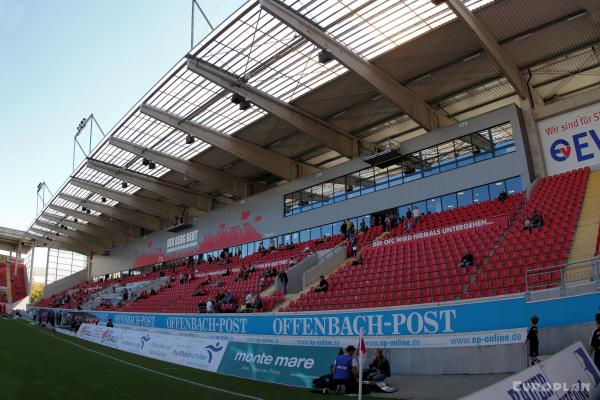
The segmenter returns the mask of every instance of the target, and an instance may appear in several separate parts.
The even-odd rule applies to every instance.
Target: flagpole
[[[362,346],[363,340],[363,328],[360,329],[359,350],[359,369],[358,396],[358,400],[362,400],[362,395],[363,389],[362,391],[363,371],[363,364],[364,354],[362,354],[363,350]]]

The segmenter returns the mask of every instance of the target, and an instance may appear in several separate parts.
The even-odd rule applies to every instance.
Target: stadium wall
[[[195,218],[191,227],[184,231],[175,233],[164,231],[154,233],[111,250],[108,256],[94,255],[92,262],[92,276],[98,276],[179,258],[298,231],[371,213],[505,179],[519,176],[524,190],[528,187],[532,179],[529,149],[522,121],[520,110],[513,105],[479,116],[456,125],[438,130],[401,143],[401,153],[406,154],[508,122],[511,122],[516,151],[507,154],[386,189],[374,192],[299,214],[284,217],[284,195],[369,167],[359,158],[312,175],[288,183],[258,194],[239,202]]]

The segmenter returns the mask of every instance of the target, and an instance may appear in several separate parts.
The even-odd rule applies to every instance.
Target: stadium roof
[[[187,209],[187,215],[199,215],[262,190],[375,151],[393,141],[401,141],[529,97],[550,102],[596,87],[600,84],[600,61],[596,47],[600,41],[600,5],[595,0],[452,0],[444,1],[412,0],[262,0],[248,2],[191,50],[117,123],[88,159],[79,166],[29,228],[29,236],[77,251],[101,250],[170,225]],[[188,135],[196,137],[193,143],[185,143]],[[148,161],[157,166],[150,170]]]
[[[29,240],[25,240],[26,232],[9,228],[0,227],[0,250],[3,250],[11,252],[16,252],[20,247],[21,253],[25,253],[29,251],[31,244]]]

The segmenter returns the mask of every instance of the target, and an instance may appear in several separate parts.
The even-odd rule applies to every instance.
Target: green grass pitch
[[[147,358],[116,350],[59,334],[25,321],[0,319],[0,399],[5,400],[59,400],[100,399],[104,400],[199,399],[215,400],[240,399],[288,400],[318,398],[322,397],[304,390],[220,375]],[[214,388],[222,389],[231,393],[220,391]]]

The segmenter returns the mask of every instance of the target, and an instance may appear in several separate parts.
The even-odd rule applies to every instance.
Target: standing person
[[[340,228],[340,232],[345,240],[346,238],[347,240],[347,225],[345,220],[344,220],[341,225]]]
[[[287,273],[283,269],[279,274],[279,279],[283,286],[283,290],[285,294],[287,294],[287,290],[288,278]]]
[[[415,226],[417,225],[420,219],[421,215],[421,213],[418,207],[415,207],[412,214]]]
[[[593,332],[591,341],[589,351],[591,357],[593,352],[593,359],[595,364],[598,369],[600,369],[600,313],[595,314],[595,329]]]
[[[539,356],[539,340],[538,336],[539,330],[537,326],[539,319],[535,314],[530,318],[531,326],[528,328],[526,340],[524,345],[529,344],[529,348],[530,366],[532,366],[539,363],[538,354]]]
[[[337,356],[333,365],[333,374],[332,372],[333,383],[336,388],[336,392],[341,393],[357,393],[357,383],[356,378],[358,375],[358,367],[356,359],[353,357],[356,350],[354,346],[351,345],[345,348],[345,353]]]

